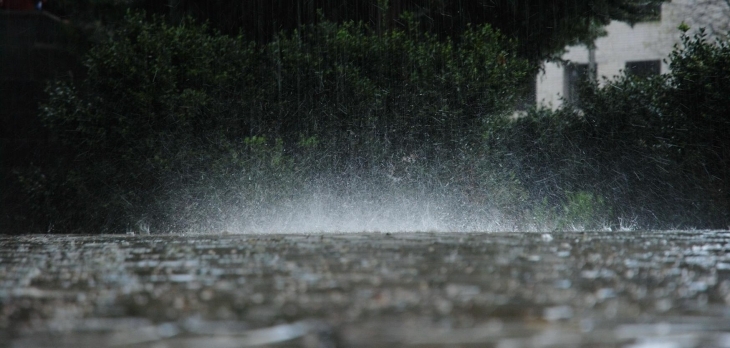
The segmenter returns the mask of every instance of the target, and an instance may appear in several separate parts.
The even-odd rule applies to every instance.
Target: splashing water
[[[265,206],[241,209],[232,222],[228,224],[228,231],[236,233],[315,233],[326,232],[337,233],[360,232],[404,232],[433,231],[456,232],[513,230],[512,226],[505,224],[496,212],[468,205],[454,198],[435,198],[424,195],[414,195],[392,196],[367,194],[342,196],[321,192],[301,196]]]

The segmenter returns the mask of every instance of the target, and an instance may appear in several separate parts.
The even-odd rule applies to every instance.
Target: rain
[[[0,0],[0,347],[730,347],[730,146],[725,137],[730,130],[730,2],[723,0],[571,1],[531,0],[424,1],[420,0],[124,1]]]

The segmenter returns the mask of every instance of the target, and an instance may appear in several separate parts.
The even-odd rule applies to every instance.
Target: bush
[[[669,58],[671,72],[667,75],[646,79],[625,76],[599,89],[594,87],[585,109],[586,118],[601,141],[594,151],[596,155],[605,154],[603,162],[624,175],[603,176],[616,181],[619,185],[605,185],[604,192],[615,191],[612,200],[616,206],[627,206],[645,217],[644,221],[650,226],[669,226],[723,228],[727,227],[730,209],[730,198],[727,194],[730,147],[724,139],[730,123],[730,98],[724,92],[730,85],[727,65],[730,61],[730,50],[726,41],[708,43],[701,29],[693,38],[683,34],[681,44],[676,46]]]
[[[670,57],[672,71],[668,75],[642,79],[623,75],[600,86],[588,84],[582,94],[580,111],[568,107],[555,111],[536,109],[514,121],[504,117],[521,93],[517,87],[529,76],[530,66],[516,56],[516,45],[487,26],[469,27],[460,38],[439,39],[418,31],[418,24],[406,16],[407,29],[378,32],[361,23],[335,24],[323,21],[295,32],[278,34],[272,42],[263,46],[220,34],[187,19],[174,27],[161,18],[131,13],[112,35],[89,52],[85,62],[89,75],[82,81],[57,81],[48,85],[48,100],[41,107],[42,120],[65,147],[59,159],[16,173],[29,215],[45,218],[55,231],[116,232],[146,224],[156,231],[220,229],[232,220],[250,218],[246,210],[290,200],[315,185],[329,185],[338,194],[356,187],[365,191],[432,193],[460,197],[457,208],[474,215],[501,213],[516,220],[516,227],[534,225],[527,212],[541,215],[554,227],[615,225],[627,217],[642,227],[727,227],[730,209],[730,145],[723,137],[730,132],[730,67],[730,49],[726,40],[708,44],[703,32],[691,38],[685,35]]]
[[[730,52],[727,41],[707,42],[701,30],[693,39],[685,35],[670,57],[671,72],[667,75],[645,78],[624,75],[605,81],[603,87],[587,84],[582,92],[580,111],[571,105],[555,111],[541,109],[533,110],[525,117],[498,127],[486,139],[498,158],[517,174],[528,190],[535,211],[543,210],[541,201],[552,207],[564,207],[564,219],[593,215],[592,208],[584,212],[579,207],[605,206],[611,224],[617,228],[622,219],[630,219],[643,228],[727,228],[729,219],[730,199],[728,195],[730,144],[725,140],[730,124],[730,97],[725,93],[730,87]],[[580,193],[591,193],[590,197]]]
[[[280,35],[268,48],[275,75],[268,90],[274,92],[265,99],[277,102],[270,115],[277,120],[278,132],[286,139],[296,140],[298,134],[319,136],[322,140],[337,143],[329,148],[347,165],[362,166],[364,158],[373,159],[372,155],[386,148],[397,149],[402,152],[398,157],[441,149],[445,152],[451,152],[478,139],[485,120],[496,117],[510,107],[520,92],[513,87],[515,81],[526,78],[529,67],[525,61],[514,58],[515,46],[486,25],[469,29],[457,40],[446,39],[442,41],[413,29],[388,31],[380,35],[362,24],[348,22],[340,26],[324,22],[289,35]]]
[[[711,43],[707,41],[704,29],[700,29],[693,38],[683,34],[682,43],[670,56],[672,73],[668,78],[669,86],[660,104],[663,108],[663,114],[669,121],[662,129],[664,138],[670,139],[672,150],[670,154],[689,178],[697,183],[701,195],[697,207],[701,209],[707,209],[714,215],[707,221],[709,226],[727,228],[730,221],[730,144],[727,140],[727,136],[730,132],[730,96],[727,92],[730,88],[730,42],[728,38]]]
[[[43,121],[67,148],[67,155],[55,169],[46,168],[55,183],[27,186],[38,192],[50,192],[55,199],[42,207],[60,231],[118,231],[146,224],[156,231],[221,228],[238,208],[284,199],[319,177],[354,177],[388,187],[394,177],[408,190],[474,179],[459,168],[474,167],[480,150],[476,149],[488,121],[507,110],[519,94],[514,82],[527,77],[528,63],[515,57],[515,45],[487,26],[472,27],[461,38],[441,40],[412,30],[377,33],[361,23],[336,25],[325,21],[297,32],[280,34],[271,44],[260,46],[218,33],[188,20],[173,27],[160,18],[131,13],[113,35],[90,50],[85,63],[89,75],[82,81],[57,81],[48,85],[48,101],[40,107]],[[39,204],[28,194],[28,204]]]
[[[146,21],[143,14],[129,15],[125,25],[104,43],[92,49],[85,62],[88,72],[88,77],[78,84],[61,81],[53,83],[47,89],[49,100],[40,108],[43,120],[68,148],[71,157],[66,164],[67,172],[60,179],[73,188],[77,195],[64,197],[75,208],[59,211],[54,218],[59,226],[106,228],[116,231],[140,220],[158,230],[181,228],[184,224],[198,222],[210,212],[210,206],[231,198],[219,194],[220,183],[228,181],[231,173],[244,171],[253,160],[244,155],[253,148],[244,141],[251,129],[246,117],[246,93],[255,93],[255,89],[241,87],[255,84],[252,67],[257,65],[258,53],[255,47],[237,39],[210,33],[206,27],[187,22],[179,26],[168,26],[160,17]]]

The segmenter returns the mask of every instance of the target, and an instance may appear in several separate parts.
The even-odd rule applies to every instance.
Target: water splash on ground
[[[307,233],[334,232],[340,233],[357,232],[407,232],[430,231],[457,232],[514,230],[514,226],[510,223],[495,210],[467,204],[456,198],[438,197],[427,195],[375,195],[368,193],[357,195],[341,195],[320,192],[283,200],[273,204],[244,208],[233,214],[227,230],[233,233]]]

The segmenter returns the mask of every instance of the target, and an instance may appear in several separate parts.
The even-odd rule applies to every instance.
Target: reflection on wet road
[[[610,347],[730,347],[730,231],[688,231],[634,232],[496,233],[381,233],[300,235],[0,236],[0,347],[244,347],[265,346],[288,347]]]

